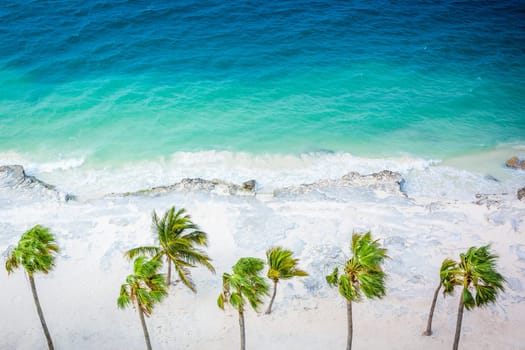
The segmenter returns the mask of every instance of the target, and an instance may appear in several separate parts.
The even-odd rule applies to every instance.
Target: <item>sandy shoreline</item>
[[[173,204],[187,208],[196,222],[209,234],[210,246],[208,251],[218,272],[215,276],[202,269],[195,269],[193,273],[199,293],[193,294],[179,285],[171,287],[169,297],[155,309],[153,316],[147,320],[154,349],[231,349],[239,346],[238,318],[232,309],[222,312],[215,304],[220,290],[220,274],[229,270],[238,258],[245,256],[264,257],[264,251],[273,244],[291,248],[301,260],[301,266],[312,275],[300,281],[281,283],[272,315],[257,315],[251,309],[247,314],[247,349],[335,349],[344,347],[346,315],[342,298],[325,284],[324,277],[337,262],[349,255],[348,246],[352,231],[370,230],[388,248],[391,259],[384,265],[388,275],[387,295],[383,300],[365,301],[354,307],[354,348],[359,349],[442,349],[451,347],[456,319],[457,297],[438,300],[433,337],[422,336],[441,261],[447,257],[455,257],[470,246],[492,243],[494,251],[500,255],[499,268],[509,281],[506,292],[489,308],[465,313],[461,343],[462,349],[520,349],[525,342],[525,335],[521,330],[525,315],[523,296],[525,280],[525,204],[510,196],[500,197],[498,203],[489,206],[468,201],[416,198],[387,194],[335,200],[304,195],[291,198],[219,196],[205,193],[170,193],[162,196],[109,198],[83,202],[38,201],[5,207],[0,212],[0,223],[5,234],[0,241],[0,251],[3,255],[18,239],[21,233],[37,222],[52,228],[62,249],[56,268],[49,276],[37,276],[36,280],[47,322],[58,349],[142,349],[144,345],[137,313],[132,309],[122,311],[117,309],[118,288],[132,267],[121,255],[127,249],[153,240],[150,228],[152,210],[163,211]],[[40,349],[46,346],[26,279],[22,271],[10,276],[1,268],[0,278],[3,300],[0,307],[0,340],[0,349]]]

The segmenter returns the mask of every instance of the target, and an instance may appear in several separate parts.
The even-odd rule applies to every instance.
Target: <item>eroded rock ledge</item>
[[[325,188],[334,187],[352,187],[363,188],[374,191],[382,191],[391,194],[401,194],[405,195],[403,188],[405,181],[400,173],[387,170],[383,170],[383,171],[366,175],[362,175],[357,172],[351,172],[338,179],[323,179],[310,184],[302,184],[298,186],[293,186],[277,189],[274,191],[274,195],[288,194],[293,193],[299,194],[314,191]]]
[[[18,189],[25,191],[32,191],[37,192],[45,196],[53,197],[59,200],[68,201],[76,198],[71,194],[62,192],[56,189],[56,187],[36,178],[36,177],[26,175],[24,168],[20,165],[5,165],[0,167],[0,187]]]
[[[186,178],[174,184],[163,186],[159,186],[148,189],[141,190],[133,192],[119,193],[112,193],[106,196],[114,197],[115,196],[155,196],[173,192],[190,192],[199,191],[212,193],[220,195],[251,195],[255,194],[255,180],[251,180],[239,185],[216,179],[210,180],[199,178]],[[252,185],[251,181],[253,181],[253,187]]]
[[[403,189],[404,180],[400,173],[394,172],[388,170],[384,170],[380,172],[367,175],[362,175],[356,172],[351,172],[338,179],[323,179],[310,184],[304,184],[274,189],[272,195],[277,196],[285,194],[302,194],[324,188],[333,187],[356,187],[382,191],[392,194],[404,194]],[[172,185],[154,187],[149,189],[123,193],[112,193],[108,195],[112,197],[117,196],[138,196],[142,195],[151,196],[155,196],[173,192],[186,192],[201,191],[221,195],[256,195],[258,192],[256,180],[250,180],[240,184],[236,184],[215,179],[213,180],[208,180],[200,178],[186,178]]]

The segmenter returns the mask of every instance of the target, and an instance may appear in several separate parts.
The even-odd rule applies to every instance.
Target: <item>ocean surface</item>
[[[112,174],[126,172],[128,184],[135,178],[149,178],[134,187],[164,183],[184,176],[221,177],[231,181],[250,176],[282,179],[293,173],[291,182],[343,175],[346,171],[408,170],[446,161],[485,173],[499,173],[506,156],[525,155],[525,3],[521,1],[286,1],[266,2],[244,1],[4,1],[0,5],[0,164],[20,163],[32,174],[60,182],[92,179],[93,186]]]

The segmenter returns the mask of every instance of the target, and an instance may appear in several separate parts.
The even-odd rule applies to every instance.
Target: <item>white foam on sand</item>
[[[499,182],[484,178],[484,174],[413,160],[364,160],[353,165],[353,156],[325,153],[326,160],[311,160],[310,156],[274,159],[243,159],[243,155],[215,154],[209,158],[219,157],[207,174],[198,173],[180,154],[150,167],[132,165],[113,174],[112,169],[86,170],[86,165],[35,174],[63,189],[80,191],[86,198],[68,202],[37,198],[33,201],[19,201],[12,192],[0,204],[0,255],[4,257],[25,230],[38,223],[51,227],[62,250],[55,270],[47,276],[37,276],[36,281],[47,322],[57,349],[97,349],[140,348],[144,346],[138,315],[133,309],[117,310],[116,301],[120,286],[133,267],[121,255],[129,248],[154,242],[151,227],[151,211],[162,212],[172,206],[185,207],[195,220],[209,235],[209,252],[218,273],[213,275],[201,267],[192,271],[199,293],[194,294],[179,285],[171,286],[169,297],[156,307],[152,317],[147,321],[154,349],[231,349],[240,346],[237,316],[233,310],[221,311],[215,304],[221,288],[221,274],[230,270],[238,258],[246,256],[264,257],[265,250],[274,244],[292,248],[310,277],[280,283],[272,315],[257,314],[250,309],[247,313],[247,349],[327,349],[344,347],[346,326],[344,301],[335,290],[328,288],[324,276],[348,255],[351,232],[369,230],[387,247],[390,258],[384,267],[388,275],[386,296],[383,300],[365,301],[354,306],[354,347],[365,349],[441,349],[450,347],[453,340],[458,296],[438,300],[432,337],[422,336],[441,261],[447,257],[455,258],[470,246],[488,244],[500,255],[499,268],[508,280],[507,288],[496,304],[484,309],[465,312],[461,341],[462,349],[487,348],[520,349],[525,342],[525,334],[521,331],[525,313],[525,203],[515,199],[516,183],[525,183],[523,172],[515,172]],[[337,178],[352,170],[368,173],[384,169],[399,170],[406,179],[408,196],[362,191],[336,191],[329,196],[317,192],[286,197],[260,196],[228,196],[197,192],[175,192],[156,197],[144,196],[101,198],[95,194],[138,189],[151,185],[168,184],[182,177],[219,178],[234,181],[256,178],[264,186],[296,185],[322,178]],[[45,347],[45,341],[33,303],[28,283],[21,270],[8,277],[4,269],[0,269],[1,302],[0,313],[0,349],[36,349]],[[498,192],[478,203],[474,195],[479,188]],[[514,191],[506,196],[500,193],[508,188]]]

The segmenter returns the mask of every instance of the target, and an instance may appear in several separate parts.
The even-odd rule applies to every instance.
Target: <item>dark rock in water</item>
[[[256,185],[256,181],[252,179],[252,180],[247,181],[242,183],[242,189],[250,191],[252,191],[254,190]]]
[[[509,167],[513,168],[517,166],[519,162],[519,160],[518,158],[514,156],[506,161],[505,164],[508,168]]]
[[[76,200],[77,200],[77,196],[73,194],[67,193],[64,195],[64,199],[67,203],[67,201]]]
[[[25,172],[24,168],[20,165],[7,165],[3,166],[0,166],[0,187],[5,187],[15,189],[30,190],[34,190],[46,195],[50,195],[64,201],[75,199],[73,195],[56,190],[55,186],[46,183],[33,176],[28,176]]]
[[[517,196],[518,200],[524,200],[525,198],[525,187],[522,188],[517,191]]]
[[[514,156],[506,161],[505,164],[507,167],[515,169],[525,169],[525,160],[520,160],[518,157]]]
[[[500,182],[500,180],[489,174],[487,175],[486,176],[485,174],[484,179],[491,181],[498,182]]]

